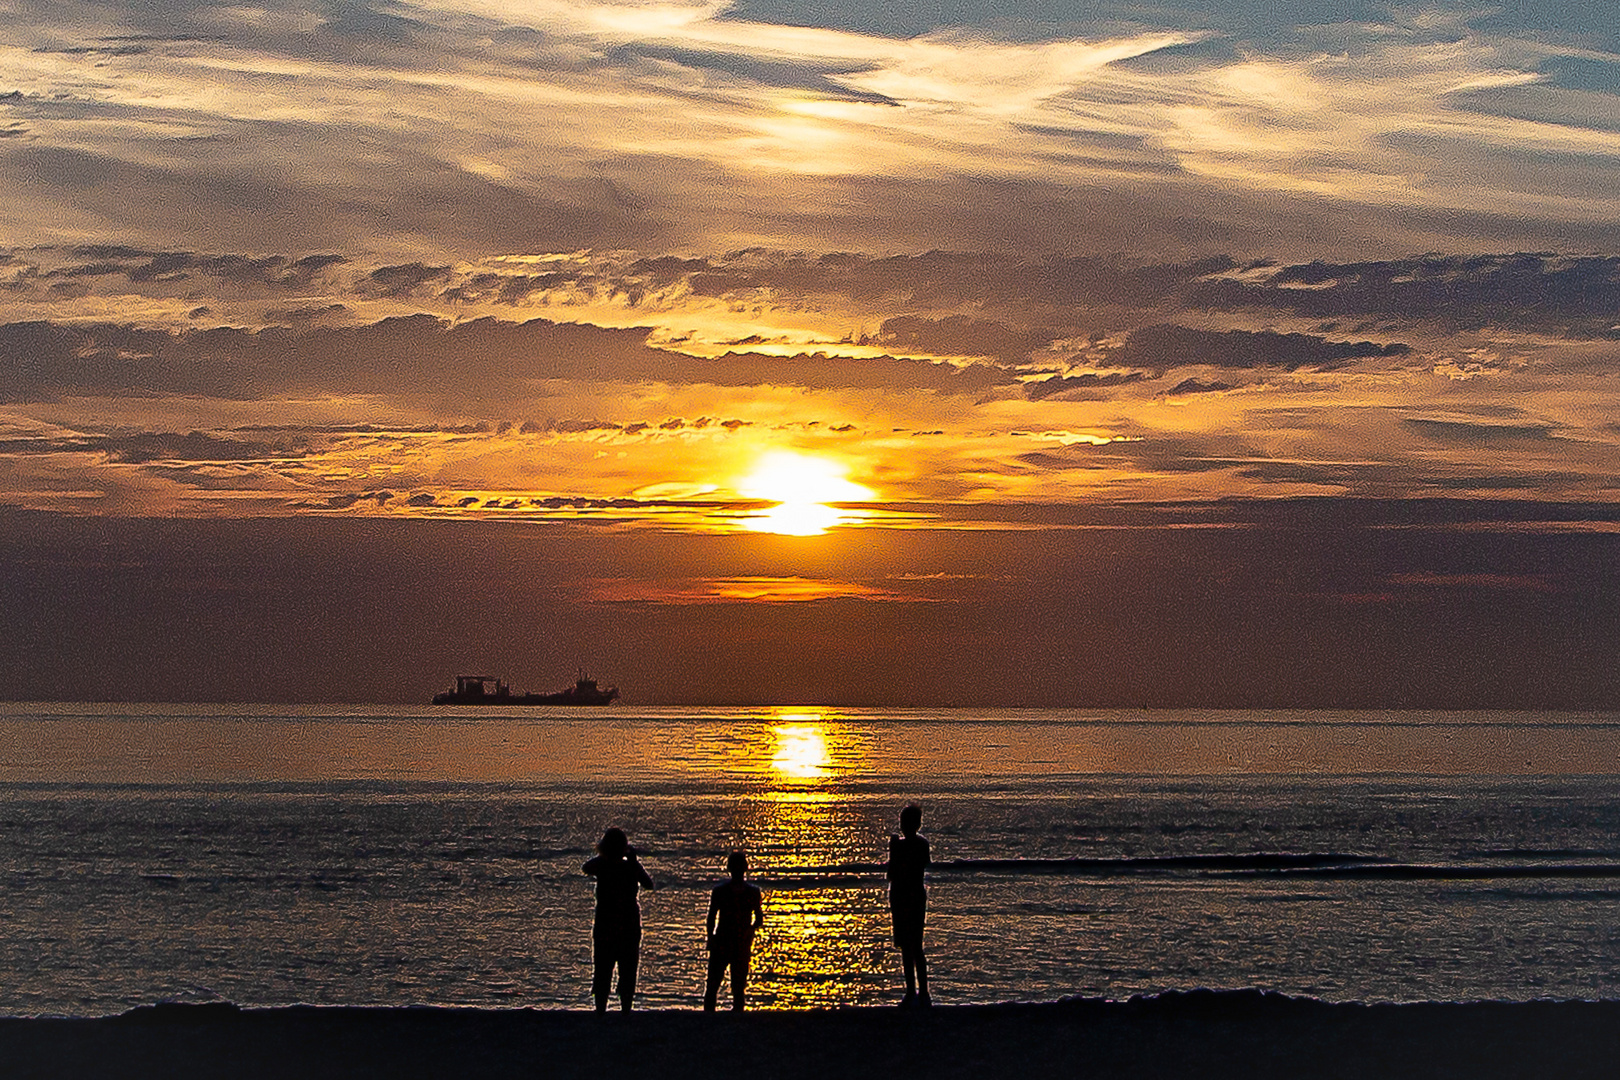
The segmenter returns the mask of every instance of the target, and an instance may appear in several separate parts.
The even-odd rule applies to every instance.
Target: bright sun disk
[[[820,535],[845,520],[845,515],[827,503],[868,501],[875,497],[871,490],[845,478],[846,469],[835,462],[779,450],[765,455],[750,475],[739,484],[738,489],[743,495],[779,504],[759,516],[744,522],[751,530],[798,536]]]

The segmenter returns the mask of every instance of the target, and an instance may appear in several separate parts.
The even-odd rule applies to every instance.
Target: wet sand
[[[1180,1080],[1209,1077],[1609,1078],[1620,1074],[1620,1001],[1378,1005],[1332,1004],[1254,992],[1192,992],[1119,1002],[1083,1000],[1038,1004],[754,1013],[738,1016],[681,1011],[597,1014],[570,1011],[311,1007],[240,1009],[230,1005],[164,1005],[101,1019],[0,1019],[0,1075],[10,1078],[216,1077],[231,1080],[265,1078],[460,1077],[631,1078],[678,1080],[732,1076],[824,1080],[997,1077],[1162,1077]]]

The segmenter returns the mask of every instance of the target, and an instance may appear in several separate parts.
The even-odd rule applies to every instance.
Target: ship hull
[[[594,679],[582,678],[572,687],[553,693],[512,693],[506,684],[490,677],[458,676],[457,689],[438,693],[431,701],[435,705],[558,706],[605,706],[618,699],[620,693],[616,687],[600,688]],[[493,681],[496,688],[493,692],[486,689],[485,684]]]
[[[453,692],[440,693],[433,698],[433,705],[597,706],[609,705],[618,698],[617,692],[602,692],[592,695],[582,695],[568,690],[555,693],[543,694],[531,693],[504,695],[479,694],[475,695],[459,695]]]

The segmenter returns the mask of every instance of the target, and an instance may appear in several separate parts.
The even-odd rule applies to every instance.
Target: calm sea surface
[[[1338,1000],[1620,998],[1620,714],[746,709],[522,709],[0,705],[0,1015],[100,1015],[159,1000],[588,1007],[592,883],[579,870],[606,825],[623,826],[661,889],[645,896],[641,1004],[695,1008],[700,999],[705,901],[731,847],[747,849],[766,894],[767,923],[755,951],[752,1002],[790,1008],[896,1001],[898,978],[879,863],[902,805],[920,802],[933,849],[928,940],[936,1000],[958,1002],[1133,994],[1185,987],[1255,987]]]

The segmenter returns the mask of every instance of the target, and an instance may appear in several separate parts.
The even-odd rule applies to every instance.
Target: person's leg
[[[717,951],[710,953],[705,991],[704,1006],[705,1011],[712,1012],[716,1007],[720,981],[725,971],[727,961],[724,953]]]
[[[611,942],[597,936],[594,942],[594,964],[592,984],[592,992],[595,1003],[595,1007],[598,1012],[605,1011],[617,954]]]
[[[931,1004],[928,988],[927,961],[924,950],[923,939],[926,916],[926,904],[919,904],[915,914],[914,945],[915,961],[920,1002],[925,1005]]]
[[[733,1000],[733,1010],[739,1012],[744,1011],[749,961],[749,951],[745,949],[731,962],[731,976]]]
[[[623,950],[619,958],[619,972],[618,991],[622,1011],[630,1011],[635,990],[639,957],[639,948],[640,936],[639,932],[624,943]]]
[[[906,987],[906,996],[908,1000],[914,998],[918,989],[917,977],[918,959],[918,950],[913,941],[908,939],[900,942],[900,948]]]
[[[922,1003],[927,1004],[931,1003],[928,986],[927,961],[919,939],[916,947],[914,961],[919,998]]]
[[[919,989],[918,974],[919,959],[922,952],[921,943],[922,913],[920,907],[909,902],[894,909],[895,941],[901,953],[906,989],[906,1002],[915,1001]],[[922,986],[926,990],[925,974]]]

